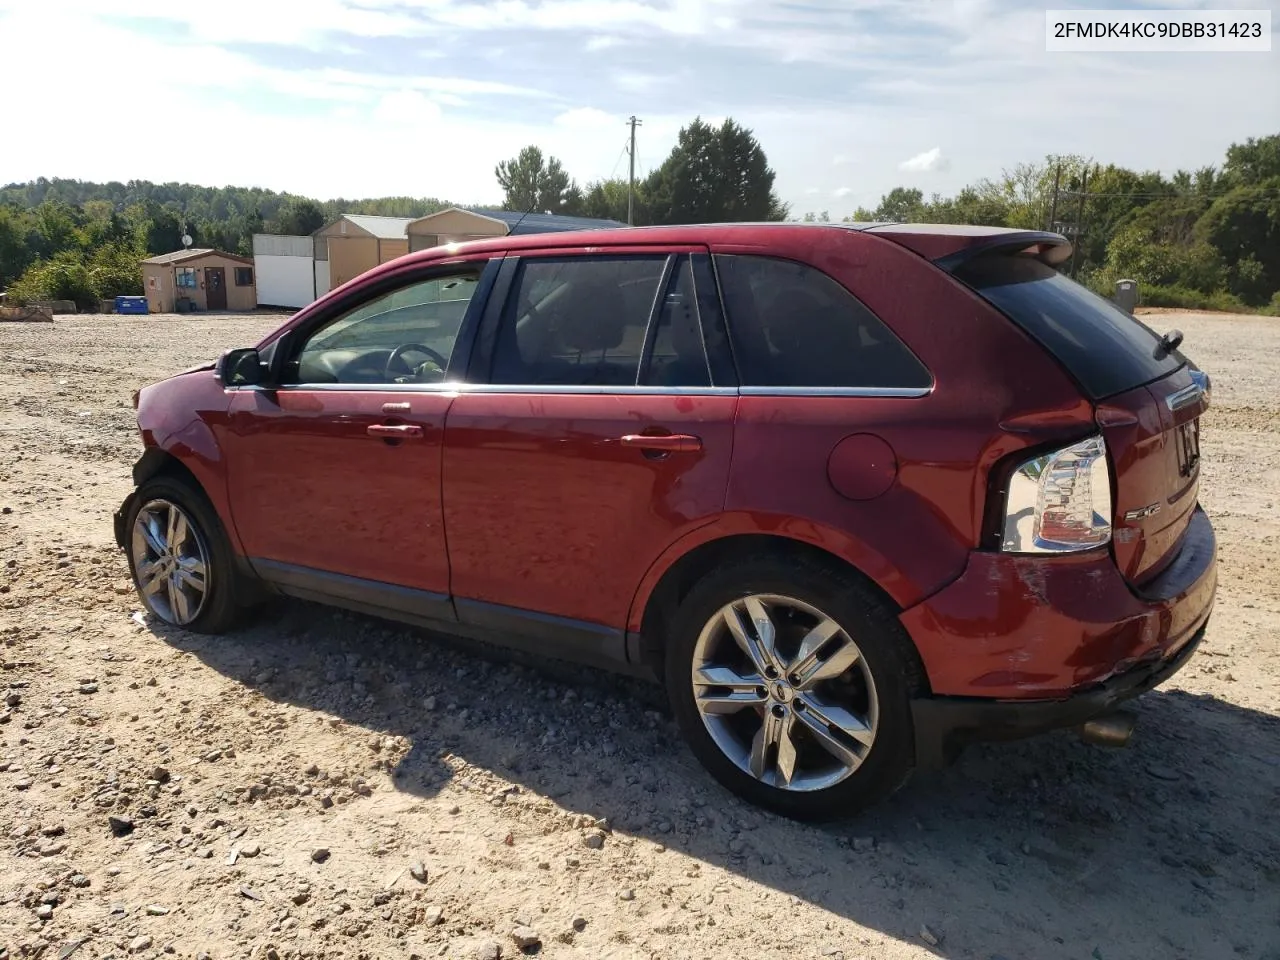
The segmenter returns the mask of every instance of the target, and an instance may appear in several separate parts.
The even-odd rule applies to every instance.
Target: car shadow
[[[279,601],[251,627],[214,639],[150,624],[157,637],[273,700],[331,714],[353,725],[407,738],[412,746],[392,772],[395,788],[411,796],[434,797],[452,778],[451,755],[556,801],[565,809],[607,820],[614,831],[680,852],[855,922],[884,937],[870,936],[843,956],[880,956],[882,938],[905,940],[945,957],[1084,958],[1239,956],[1256,960],[1280,960],[1280,838],[1273,826],[1280,797],[1280,718],[1215,698],[1174,690],[1156,690],[1135,703],[1139,721],[1134,743],[1122,751],[1088,746],[1066,731],[1015,743],[973,746],[945,771],[918,775],[893,798],[859,817],[821,825],[803,825],[752,808],[718,786],[685,749],[660,689],[653,684],[297,602]]]

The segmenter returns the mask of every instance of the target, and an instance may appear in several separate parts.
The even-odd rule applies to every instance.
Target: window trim
[[[254,268],[247,266],[236,266],[234,269],[234,285],[238,287],[245,287],[254,286],[255,281],[254,274]],[[242,271],[248,274],[249,279],[245,282],[241,282],[241,277]]]
[[[906,400],[926,397],[936,390],[936,379],[926,365],[932,382],[927,387],[903,388],[741,386],[737,371],[715,257],[708,247],[638,247],[630,245],[624,248],[597,247],[585,253],[553,248],[430,264],[409,274],[395,274],[326,306],[297,327],[285,331],[258,349],[271,352],[272,379],[299,338],[305,339],[313,330],[376,296],[476,264],[481,272],[479,284],[464,318],[444,381],[431,384],[267,384],[226,387],[235,391],[303,390],[307,391],[511,395],[737,396],[757,398],[849,398]],[[690,256],[704,339],[713,382],[710,387],[633,386],[587,386],[489,383],[497,331],[522,260],[600,255],[666,256],[669,261],[681,255]],[[804,261],[766,254],[747,254],[788,261],[817,269]]]

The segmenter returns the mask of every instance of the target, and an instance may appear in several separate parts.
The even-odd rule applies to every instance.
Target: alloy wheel
[[[828,788],[854,774],[869,754],[876,737],[879,708],[874,679],[855,641],[835,620],[807,602],[779,595],[755,594],[735,600],[719,609],[704,626],[694,646],[692,680],[695,703],[708,733],[726,757],[742,771],[770,786],[791,791],[814,791]]]
[[[171,625],[184,626],[196,619],[204,608],[208,595],[209,556],[203,539],[185,511],[170,500],[156,499],[148,502],[138,511],[132,528],[131,557],[142,597],[153,614]]]

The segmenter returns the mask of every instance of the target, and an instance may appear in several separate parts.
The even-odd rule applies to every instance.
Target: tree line
[[[157,184],[146,181],[95,183],[74,180],[41,178],[31,182],[0,187],[0,290],[19,300],[69,299],[88,309],[102,299],[142,292],[140,261],[150,256],[181,250],[184,232],[192,237],[193,245],[251,256],[253,233],[308,235],[343,212],[414,218],[449,207],[449,202],[433,198],[389,197],[351,200],[338,198],[322,202],[304,197],[255,188],[214,188],[175,183]]]
[[[1048,156],[1041,162],[1019,164],[945,197],[905,186],[892,189],[872,208],[860,208],[843,220],[982,224],[1066,232],[1077,245],[1070,267],[1081,281],[1106,294],[1121,277],[1138,280],[1146,304],[1280,312],[1280,133],[1229,145],[1222,166],[1173,173],[1139,172],[1074,155]],[[260,189],[136,181],[101,184],[44,178],[0,188],[0,289],[25,299],[72,299],[87,306],[99,298],[141,291],[140,259],[180,249],[184,228],[198,245],[249,255],[253,232],[307,235],[343,212],[415,218],[454,205],[437,198],[392,197],[322,201]],[[730,118],[717,126],[697,118],[679,132],[676,144],[662,164],[638,180],[632,199],[635,225],[786,220],[793,214],[774,189],[776,175],[754,133]],[[560,160],[532,144],[494,169],[506,210],[558,213],[627,222],[628,181],[614,177],[577,184]],[[830,211],[804,213],[806,221],[831,221]]]

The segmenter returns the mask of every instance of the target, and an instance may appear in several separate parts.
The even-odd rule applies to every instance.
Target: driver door
[[[281,386],[233,389],[225,444],[230,506],[236,530],[250,563],[260,575],[292,595],[347,602],[348,606],[387,609],[433,619],[453,619],[441,499],[441,469],[444,420],[454,395],[443,387],[459,336],[471,321],[472,299],[488,261],[450,265],[388,291],[384,284],[339,306],[339,312],[282,341]]]

